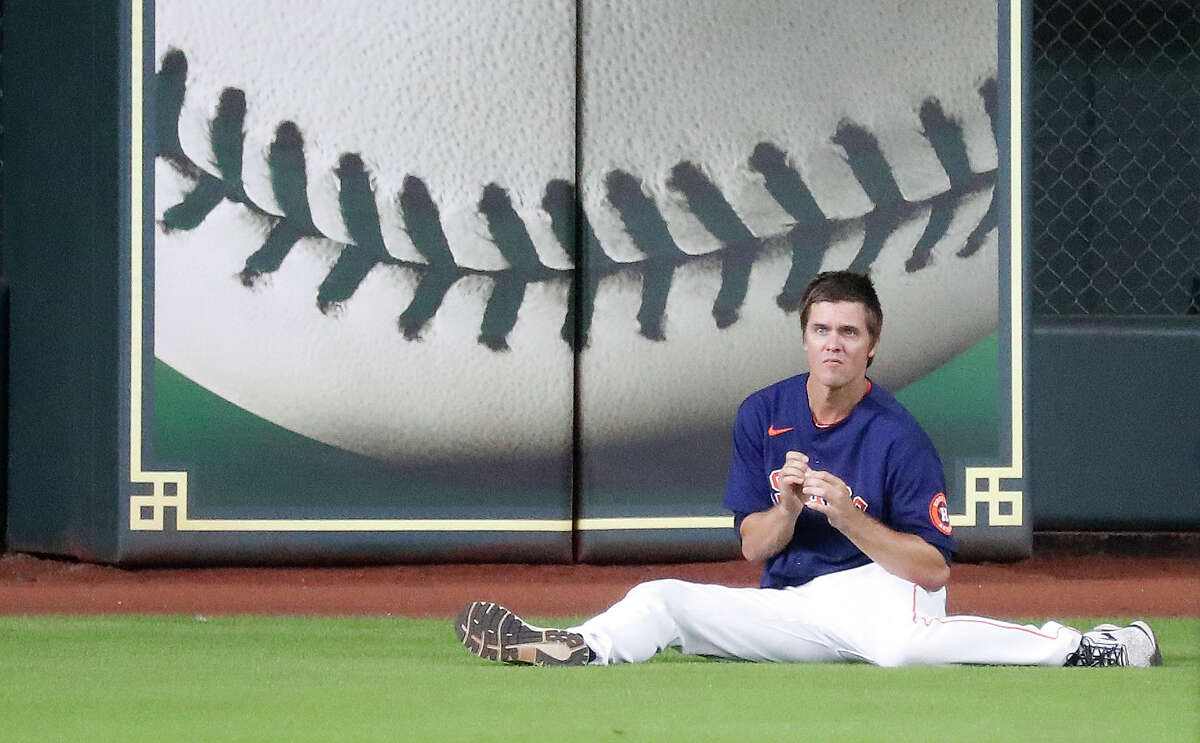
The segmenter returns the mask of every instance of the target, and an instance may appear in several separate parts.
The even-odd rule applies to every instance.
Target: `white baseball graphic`
[[[155,176],[155,355],[184,375],[244,409],[315,440],[388,461],[434,462],[468,455],[539,456],[570,448],[577,348],[584,442],[600,445],[728,424],[739,401],[752,390],[804,369],[795,292],[819,270],[852,267],[871,271],[885,309],[884,341],[870,375],[885,387],[901,389],[996,330],[998,241],[992,202],[997,162],[994,132],[996,7],[981,2],[585,2],[580,11],[582,76],[577,90],[574,0],[461,0],[382,2],[302,0],[158,1],[155,6],[158,142]],[[577,184],[574,124],[577,97],[582,135]]]

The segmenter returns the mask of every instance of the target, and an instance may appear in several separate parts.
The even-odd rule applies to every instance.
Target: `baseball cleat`
[[[1102,624],[1083,634],[1078,649],[1067,657],[1065,665],[1098,667],[1117,666],[1149,667],[1162,665],[1162,656],[1155,635],[1147,623],[1140,620],[1122,628],[1112,624]]]
[[[475,601],[466,605],[459,611],[455,623],[455,631],[459,640],[470,652],[484,659],[508,663],[544,666],[582,666],[588,662],[590,651],[582,635],[564,630],[535,627],[524,622],[518,615],[495,603]]]

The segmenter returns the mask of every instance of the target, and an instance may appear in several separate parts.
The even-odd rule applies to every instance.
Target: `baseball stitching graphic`
[[[321,2],[310,0],[193,3],[161,0],[156,5],[155,354],[187,377],[251,412],[316,440],[385,460],[436,461],[471,455],[537,456],[570,448],[577,351],[581,436],[593,444],[662,436],[695,427],[725,427],[748,391],[803,370],[797,292],[821,269],[870,270],[887,313],[873,379],[894,390],[914,381],[995,331],[997,306],[995,7],[988,3],[588,2],[580,10],[582,73],[576,89],[575,2]],[[576,98],[582,135],[576,182]]]

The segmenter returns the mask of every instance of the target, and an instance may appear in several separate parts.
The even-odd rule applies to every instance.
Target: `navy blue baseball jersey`
[[[747,514],[769,509],[779,500],[778,473],[789,450],[807,454],[811,468],[835,474],[851,488],[855,505],[894,530],[919,536],[941,551],[949,563],[956,551],[948,516],[942,465],[930,440],[910,413],[888,392],[875,384],[845,419],[826,427],[816,424],[809,406],[806,387],[808,373],[780,381],[749,396],[739,408],[734,430],[734,452],[725,494],[725,506],[734,512],[736,529]],[[828,522],[824,515],[806,507],[799,515],[793,538],[783,551],[766,561],[761,583],[764,588],[804,584],[816,576],[865,565],[871,560]]]

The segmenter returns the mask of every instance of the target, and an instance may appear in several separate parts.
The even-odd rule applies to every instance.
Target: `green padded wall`
[[[116,2],[9,2],[4,8],[4,174],[5,268],[10,287],[10,351],[8,548],[103,559],[115,557],[117,544],[118,402],[119,315],[118,290],[120,139],[118,134],[119,40]]]

